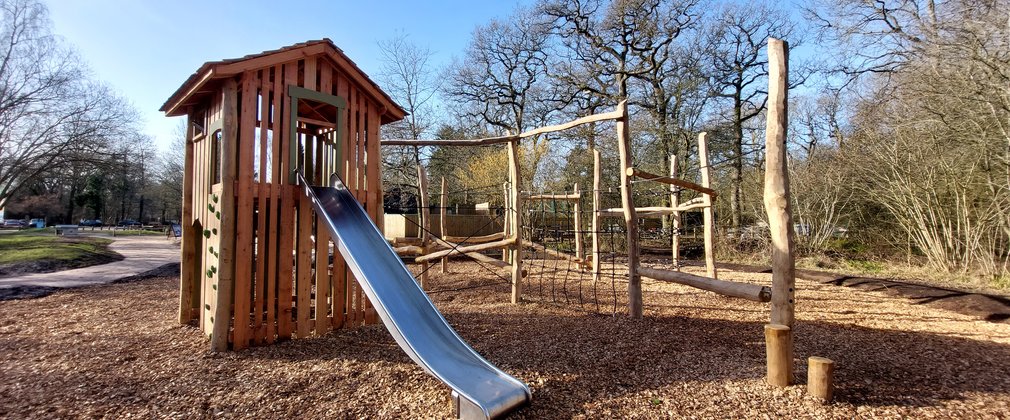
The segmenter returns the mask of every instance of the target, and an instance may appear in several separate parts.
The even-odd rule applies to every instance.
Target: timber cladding
[[[405,113],[328,40],[307,42],[246,57],[206,63],[161,107],[169,116],[186,115],[188,119],[183,214],[182,266],[180,284],[180,322],[195,322],[210,337],[212,350],[237,349],[293,338],[319,335],[336,328],[350,328],[378,321],[375,313],[338,252],[302,190],[289,175],[296,169],[313,185],[330,185],[330,174],[338,174],[379,227],[383,220],[379,149],[380,125],[402,119]]]

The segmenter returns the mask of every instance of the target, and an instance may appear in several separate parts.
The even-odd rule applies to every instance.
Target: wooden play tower
[[[403,118],[407,114],[327,38],[243,57],[204,63],[160,108],[169,116],[188,116],[183,201],[183,228],[179,322],[194,322],[210,337],[212,350],[236,349],[376,322],[377,316],[333,245],[326,227],[316,225],[316,216],[294,174],[301,171],[311,185],[330,185],[330,174],[338,173],[380,228],[383,218],[379,150],[380,126]]]

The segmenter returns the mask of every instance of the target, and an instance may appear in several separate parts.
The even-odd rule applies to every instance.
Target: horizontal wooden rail
[[[578,258],[572,255],[566,254],[566,253],[554,250],[537,243],[529,241],[524,241],[523,245],[537,250],[549,255],[559,258],[568,260],[580,265],[581,267],[589,268],[591,264],[591,259],[586,259]]]
[[[481,236],[468,237],[458,236],[445,236],[441,238],[448,242],[457,243],[457,244],[462,243],[474,244],[491,242],[504,239],[504,234],[501,232],[497,232],[492,234]]]
[[[572,201],[576,201],[581,198],[581,194],[576,194],[547,194],[527,195],[523,197],[530,200],[549,200]]]
[[[515,243],[515,237],[512,237],[498,241],[475,245],[458,247],[454,249],[439,251],[415,258],[415,262],[424,262],[434,260],[456,254],[464,254],[492,249],[507,247]]]
[[[380,145],[385,146],[477,146],[507,143],[542,134],[560,131],[584,124],[608,120],[615,120],[626,116],[623,111],[627,108],[619,105],[615,111],[583,117],[561,124],[542,127],[527,131],[520,134],[477,139],[455,140],[438,139],[434,140],[388,139],[380,140]]]
[[[475,252],[470,252],[463,254],[466,256],[474,260],[496,266],[497,267],[510,269],[511,265],[504,261],[500,260]],[[450,248],[458,247],[459,244],[448,242],[433,235],[429,235],[429,238],[435,242],[438,246]]]
[[[685,285],[721,294],[727,296],[740,298],[760,302],[769,302],[771,298],[771,291],[770,287],[746,283],[741,283],[704,277],[681,272],[639,266],[638,271],[641,276]]]
[[[677,186],[707,194],[713,198],[717,197],[718,193],[714,190],[692,182],[666,176],[662,176],[643,171],[633,167],[629,167],[627,170],[627,175],[637,177],[648,180]]]

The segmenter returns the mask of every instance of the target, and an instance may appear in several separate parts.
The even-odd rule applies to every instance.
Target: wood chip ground
[[[769,319],[767,305],[732,299],[672,284],[645,281],[646,317],[642,320],[590,313],[545,301],[509,305],[507,285],[433,294],[433,300],[460,335],[488,360],[531,386],[534,403],[514,415],[518,418],[1002,418],[1010,417],[1010,324],[992,323],[885,294],[798,280],[796,342],[797,386],[779,390],[764,384],[763,324]],[[448,418],[448,389],[413,365],[381,325],[236,352],[211,354],[204,336],[193,327],[176,324],[177,277],[163,277],[137,282],[63,291],[43,298],[0,302],[0,418],[99,417],[186,418],[212,417],[306,418]],[[836,362],[836,401],[826,406],[805,395],[806,356],[827,356]],[[453,260],[448,275],[432,270],[432,288],[494,282],[473,264]],[[722,278],[761,283],[770,282],[769,275],[724,272]]]

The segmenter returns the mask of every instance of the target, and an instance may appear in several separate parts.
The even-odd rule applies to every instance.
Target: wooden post
[[[769,85],[766,136],[766,163],[764,197],[772,243],[772,282],[773,296],[771,304],[771,322],[792,327],[794,320],[794,293],[795,281],[794,234],[791,211],[786,144],[788,121],[788,47],[786,42],[771,37],[768,42],[769,72]]]
[[[832,401],[834,389],[833,380],[834,362],[826,358],[813,356],[808,358],[808,378],[807,383],[808,389],[808,393],[825,402]]]
[[[427,248],[429,237],[430,227],[430,210],[428,206],[427,189],[427,179],[426,172],[422,164],[417,165],[420,207],[421,227],[421,246]],[[422,272],[420,276],[420,283],[422,290],[426,286],[428,278],[427,272],[429,263],[423,261],[422,266]]]
[[[182,213],[180,223],[182,229],[181,250],[180,295],[178,319],[180,323],[185,324],[194,318],[194,308],[199,308],[201,304],[196,302],[199,297],[199,293],[194,293],[203,282],[198,279],[203,279],[204,275],[196,271],[197,235],[202,234],[194,228],[193,211],[194,173],[194,151],[193,136],[195,132],[194,123],[191,114],[187,119],[182,204]],[[198,124],[205,124],[205,121],[199,121]]]
[[[448,235],[446,229],[447,207],[448,203],[447,194],[447,182],[445,178],[441,177],[440,209],[440,236],[444,238]],[[441,273],[447,273],[448,258],[441,258]]]
[[[776,324],[769,324],[765,326],[767,374],[767,380],[769,384],[779,387],[786,387],[792,383],[793,361],[793,347],[791,330],[788,326]]]
[[[511,205],[510,194],[511,194],[508,181],[507,183],[503,183],[504,201],[503,207],[505,212],[503,224],[503,237],[509,237],[511,230]],[[510,256],[510,252],[507,248],[502,250],[502,260],[511,263]]]
[[[580,198],[574,201],[574,221],[573,219],[575,234],[575,256],[580,259],[584,258],[583,241],[582,234],[583,234],[580,211],[581,211],[581,195],[578,183],[574,184],[574,194]]]
[[[626,101],[622,101],[617,107],[622,115],[616,122],[616,127],[619,153],[621,162],[621,194],[627,233],[628,273],[629,315],[633,318],[641,318],[643,314],[641,279],[637,272],[639,260],[639,245],[638,221],[634,203],[631,177],[628,173],[628,169],[633,167],[630,134]]]
[[[714,210],[712,196],[709,194],[702,194],[703,203],[706,207],[703,209],[704,231],[705,255],[707,276],[713,278],[718,278],[717,271],[715,266],[714,243],[715,228],[714,225]],[[703,132],[699,134],[698,141],[699,164],[700,168],[702,186],[706,188],[711,188],[711,178],[707,145],[707,133]]]
[[[511,233],[516,239],[511,249],[510,256],[512,267],[512,293],[511,302],[515,304],[521,302],[523,289],[522,280],[522,226],[521,211],[522,207],[521,186],[521,167],[518,149],[518,141],[508,142],[510,177],[511,184],[510,199],[513,208],[510,213],[511,221]]]
[[[600,240],[598,232],[601,228],[600,224],[601,186],[601,155],[599,149],[593,148],[593,180],[592,203],[592,217],[591,222],[592,228],[591,237],[592,279],[595,286],[600,280],[601,272],[600,249]]]
[[[679,211],[675,211],[671,217],[671,226],[672,238],[671,242],[672,264],[673,270],[680,271],[679,252],[680,243],[679,232],[681,221],[681,216]],[[670,185],[669,189],[670,193],[671,207],[676,208],[679,204],[679,193],[676,186]],[[670,154],[670,178],[677,178],[677,156],[674,154]]]
[[[222,89],[222,99],[223,103],[222,116],[221,184],[220,209],[221,214],[219,234],[220,242],[217,290],[211,339],[211,351],[225,351],[228,347],[230,322],[232,317],[232,309],[235,263],[236,203],[234,191],[237,168],[238,113],[237,108],[237,82],[233,79],[227,79]]]

